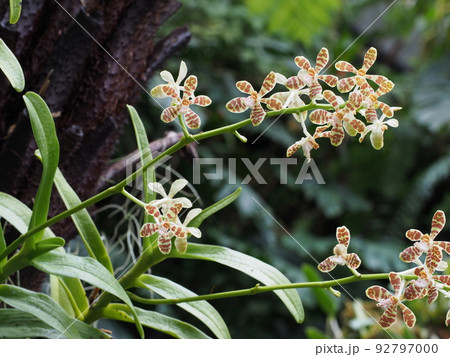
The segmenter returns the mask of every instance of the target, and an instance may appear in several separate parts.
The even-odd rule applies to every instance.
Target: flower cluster
[[[389,276],[391,284],[394,289],[394,295],[390,294],[387,290],[379,286],[375,286],[371,287],[366,290],[366,295],[370,298],[377,301],[379,306],[385,310],[379,322],[382,327],[387,328],[391,326],[394,322],[397,314],[397,307],[400,307],[403,313],[403,319],[408,327],[413,327],[415,323],[415,317],[412,311],[402,304],[402,301],[409,301],[418,299],[428,296],[428,303],[434,302],[437,298],[439,292],[450,299],[450,293],[446,289],[450,288],[450,275],[434,275],[435,271],[441,271],[446,269],[447,265],[443,260],[443,250],[450,254],[450,242],[438,242],[433,240],[445,225],[445,215],[443,211],[438,210],[434,215],[432,221],[431,234],[424,234],[416,229],[411,229],[406,232],[406,237],[411,240],[417,242],[412,246],[407,248],[400,253],[400,259],[405,262],[414,262],[419,266],[413,269],[413,273],[418,278],[408,281],[404,280],[398,273],[391,272]],[[446,324],[450,325],[450,309],[446,317]],[[423,264],[419,259],[425,253],[425,259]]]
[[[198,81],[196,76],[190,75],[184,82],[183,86],[180,86],[181,81],[187,76],[187,69],[186,64],[182,61],[180,65],[179,73],[176,82],[170,72],[166,71],[162,71],[160,74],[162,79],[168,83],[155,86],[151,91],[151,95],[156,98],[172,97],[172,100],[170,106],[164,109],[161,115],[161,120],[166,123],[172,122],[174,120],[179,116],[184,120],[188,128],[193,129],[199,129],[201,122],[200,116],[190,109],[190,105],[198,105],[204,107],[210,105],[212,101],[208,96],[203,95],[195,96],[194,93],[197,87]],[[183,96],[179,95],[182,90]]]
[[[176,237],[174,243],[177,250],[181,253],[185,253],[187,248],[187,239],[190,234],[200,239],[201,233],[199,229],[194,227],[188,227],[189,222],[200,213],[202,209],[192,209],[187,213],[183,222],[180,221],[179,215],[183,208],[192,208],[192,202],[188,199],[184,197],[175,198],[174,196],[187,185],[187,180],[180,179],[173,182],[168,195],[160,183],[149,183],[149,189],[160,194],[163,198],[152,201],[145,206],[146,213],[154,218],[154,223],[145,223],[140,230],[140,237],[149,237],[157,233],[157,239],[159,250],[164,254],[169,254],[172,247],[172,238]]]
[[[237,82],[236,86],[242,92],[250,94],[248,98],[242,97],[234,98],[225,105],[230,112],[242,112],[248,108],[252,109],[250,115],[253,125],[259,125],[267,115],[260,103],[266,104],[269,110],[277,110],[291,108],[299,108],[298,112],[293,113],[295,119],[300,122],[304,136],[287,149],[288,158],[301,148],[306,158],[311,159],[311,150],[319,147],[316,140],[322,138],[328,138],[333,146],[340,146],[347,132],[350,136],[360,135],[359,142],[363,141],[366,135],[370,133],[370,140],[374,148],[378,150],[383,147],[383,135],[389,126],[398,127],[398,120],[385,118],[392,118],[394,111],[402,108],[394,108],[379,100],[381,96],[389,92],[394,88],[394,84],[384,76],[366,74],[377,58],[377,52],[375,48],[370,48],[365,55],[362,67],[358,70],[348,62],[342,61],[337,62],[335,66],[338,71],[354,73],[354,76],[340,79],[335,76],[321,73],[329,62],[329,54],[327,48],[322,48],[317,56],[314,68],[304,56],[295,57],[295,63],[300,69],[297,74],[288,78],[280,73],[271,72],[264,81],[260,91],[256,92],[249,82],[243,81]],[[309,131],[305,123],[308,113],[300,107],[305,107],[305,103],[301,96],[308,97],[313,110],[309,116],[311,123],[317,125],[312,135]],[[323,90],[319,81],[324,81],[329,87],[336,87],[342,93],[350,92],[346,101],[329,90]],[[274,93],[268,98],[263,98],[269,91],[273,90],[277,83],[283,85],[288,91]],[[325,106],[326,110],[321,108],[315,109],[322,106],[317,103],[318,100],[324,100],[330,104]],[[368,80],[372,81],[378,88],[374,90]],[[360,114],[361,119],[356,119],[356,114]],[[378,109],[382,113],[379,118]]]

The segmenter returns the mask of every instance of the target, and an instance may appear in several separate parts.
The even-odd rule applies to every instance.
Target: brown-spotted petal
[[[432,286],[428,291],[428,303],[430,304],[434,302],[438,297],[438,288],[437,290],[436,286]]]
[[[339,124],[334,125],[332,129],[331,128],[330,141],[333,146],[339,146],[342,142],[345,134],[343,128],[342,123],[337,123]]]
[[[201,124],[201,120],[199,116],[195,112],[190,109],[188,109],[184,115],[184,118],[187,126],[191,129],[197,129],[199,128]]]
[[[400,253],[399,258],[403,261],[408,263],[412,262],[417,259],[422,255],[422,251],[418,248],[416,246],[412,246],[407,248]]]
[[[384,288],[384,287],[379,286],[375,285],[377,286],[372,286],[367,289],[366,290],[366,296],[371,299],[376,301],[379,302],[392,296],[393,295]]]
[[[181,211],[183,207],[183,204],[178,202],[175,202],[168,208],[167,213],[166,215],[169,220],[172,220],[176,218]]]
[[[371,47],[366,53],[364,57],[362,69],[365,71],[363,72],[367,72],[369,68],[373,65],[377,57],[377,50],[373,47]]]
[[[399,295],[402,285],[402,281],[401,277],[398,273],[392,272],[390,273],[389,274],[389,278],[390,282],[394,289],[395,295]]]
[[[209,106],[212,102],[212,100],[207,96],[203,95],[199,95],[194,98],[192,102],[193,105],[197,105],[203,107]]]
[[[226,104],[226,108],[231,112],[238,113],[240,113],[248,109],[248,107],[245,102],[245,99],[247,98],[242,97],[238,97],[231,100]]]
[[[256,102],[253,109],[252,110],[250,116],[251,121],[254,126],[258,126],[263,120],[266,114],[264,110],[259,102]]]
[[[288,78],[285,83],[285,87],[291,90],[299,90],[305,86],[305,84],[300,76],[293,76],[289,78]]]
[[[395,304],[390,306],[383,312],[383,313],[379,321],[380,326],[384,328],[388,328],[392,326],[392,325],[395,321],[397,316],[397,305]]]
[[[324,46],[319,52],[316,58],[316,64],[315,69],[318,74],[324,67],[325,67],[328,62],[329,58],[329,54],[327,49]]]
[[[346,247],[348,247],[350,242],[350,233],[347,227],[345,226],[341,226],[336,229],[336,237],[338,242]]]
[[[352,269],[356,269],[360,266],[361,262],[360,258],[359,257],[356,253],[350,253],[345,256],[346,265],[350,268]]]
[[[262,98],[260,102],[265,103],[270,110],[281,110],[283,106],[282,102],[278,99],[276,98]]]
[[[332,258],[334,257],[328,257],[328,258],[321,262],[317,267],[319,271],[324,272],[328,272],[332,270],[336,267],[336,263]]]
[[[331,104],[336,111],[338,111],[340,110],[339,106],[339,102],[338,98],[333,92],[329,90],[325,90],[323,93],[324,99]]]
[[[150,204],[149,204],[145,206],[146,213],[151,216],[155,218],[158,222],[160,219],[161,215],[157,206]]]
[[[445,251],[446,251],[447,254],[450,254],[450,242],[439,241],[435,241],[434,244],[438,245],[440,247]]]
[[[184,85],[184,93],[189,96],[193,96],[198,84],[198,81],[196,76],[195,75],[191,75],[185,80]]]
[[[425,265],[430,273],[431,274],[433,273],[441,261],[443,257],[442,252],[440,247],[436,245],[433,245],[428,251],[426,255],[425,264]]]
[[[388,80],[385,76],[379,75],[366,75],[365,78],[370,80],[374,82],[378,85],[380,85],[387,80]]]
[[[414,241],[420,241],[423,235],[422,232],[416,229],[409,229],[405,234],[405,235],[409,240]]]
[[[309,94],[308,94],[311,100],[312,100],[318,97],[322,92],[322,88],[320,84],[317,80],[316,80],[312,82],[312,83],[309,90]]]
[[[335,68],[339,71],[344,72],[351,72],[357,74],[357,70],[356,69],[353,65],[348,62],[344,61],[339,61],[335,64]],[[352,78],[351,76],[350,78]]]
[[[339,92],[344,93],[346,93],[353,89],[356,84],[355,77],[347,77],[349,78],[344,78],[339,80],[337,84],[337,88]]]
[[[434,239],[442,229],[444,226],[446,221],[444,212],[440,210],[437,210],[433,216],[432,221],[430,236],[431,239]]]
[[[331,113],[325,110],[321,109],[317,109],[312,112],[310,116],[310,121],[315,124],[320,125],[328,124],[328,123],[331,119],[332,115]]]
[[[149,237],[158,231],[159,227],[159,225],[152,223],[147,223],[143,225],[140,231],[140,236],[143,237]]]
[[[177,116],[179,112],[179,106],[171,106],[164,109],[161,115],[161,120],[166,123],[172,122]]]
[[[169,254],[171,250],[171,244],[172,246],[171,239],[172,236],[171,236],[170,232],[166,232],[158,237],[158,247],[162,254]]]
[[[438,276],[433,276],[432,278],[449,287],[450,287],[450,275],[436,275]]]
[[[336,76],[332,75],[319,75],[318,78],[326,83],[331,87],[335,87],[338,83],[338,79]]]
[[[270,72],[266,77],[263,82],[260,90],[258,94],[259,94],[260,97],[262,97],[269,92],[275,87],[276,83],[276,76],[274,72]]]
[[[186,239],[187,237],[187,230],[181,226],[174,223],[171,223],[170,226],[170,231],[177,237],[181,239]]]
[[[247,81],[243,80],[244,81],[238,81],[236,84],[237,89],[242,92],[248,94],[250,94],[255,91],[252,85]]]
[[[394,112],[391,107],[383,102],[379,101],[377,101],[378,106],[385,115],[390,118],[394,115]]]
[[[415,284],[410,284],[404,291],[403,296],[406,300],[410,301],[418,299],[422,297],[423,297],[424,292],[426,295],[426,288],[420,287],[419,287]]]
[[[309,60],[303,56],[298,56],[296,57],[295,58],[295,62],[297,66],[305,70],[309,70],[311,67]]]
[[[404,304],[400,303],[399,305],[403,315],[403,319],[407,327],[410,328],[414,327],[414,326],[416,322],[416,318],[413,312],[407,307]]]

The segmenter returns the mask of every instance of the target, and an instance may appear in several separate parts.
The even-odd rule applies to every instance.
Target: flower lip
[[[342,256],[346,254],[347,252],[347,248],[342,244],[337,244],[334,248],[333,250],[334,254],[338,256]]]

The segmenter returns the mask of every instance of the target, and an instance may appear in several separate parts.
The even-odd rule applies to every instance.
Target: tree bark
[[[6,20],[8,16],[7,1],[1,6],[0,15],[4,19],[0,24],[0,36],[16,55],[24,70],[26,81],[26,90],[40,92],[54,116],[61,149],[59,166],[68,181],[82,200],[92,196],[103,186],[103,178],[108,169],[108,163],[128,116],[125,104],[134,104],[140,91],[145,90],[146,81],[161,64],[176,51],[188,43],[190,35],[186,27],[176,29],[167,37],[158,41],[156,33],[160,27],[181,5],[175,0],[84,0],[84,8],[80,1],[24,0],[21,17],[17,25],[9,25]],[[40,180],[41,166],[33,154],[36,147],[21,94],[15,93],[3,76],[0,80],[0,168],[0,191],[9,193],[31,207]],[[55,194],[51,202],[50,217],[64,209],[62,203]],[[59,235],[64,236],[70,229],[67,222],[51,228]]]

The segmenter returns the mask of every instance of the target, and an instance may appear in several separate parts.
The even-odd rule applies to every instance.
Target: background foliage
[[[378,49],[379,57],[371,72],[386,74],[397,86],[386,101],[404,108],[395,114],[401,125],[385,134],[385,147],[380,151],[373,150],[368,141],[361,144],[349,137],[337,149],[324,142],[312,155],[326,183],[318,186],[315,182],[294,183],[304,159],[298,155],[298,165],[289,167],[288,184],[279,186],[279,167],[264,165],[260,171],[268,184],[260,186],[253,181],[244,186],[234,210],[229,208],[216,216],[213,224],[204,224],[202,243],[220,244],[252,255],[277,267],[292,281],[320,279],[309,253],[319,261],[326,257],[334,245],[336,226],[346,225],[352,233],[352,248],[362,259],[362,273],[407,269],[397,255],[407,244],[404,234],[409,227],[428,231],[433,214],[438,208],[450,214],[450,193],[448,189],[450,170],[450,102],[449,49],[450,5],[445,0],[425,1],[397,1],[387,10],[392,1],[351,0],[346,2],[325,0],[316,1],[228,0],[213,2],[206,0],[182,0],[183,6],[161,32],[161,36],[182,24],[187,24],[193,36],[188,48],[166,64],[165,68],[176,74],[181,59],[186,61],[190,72],[199,78],[199,93],[209,94],[214,104],[203,111],[203,130],[237,121],[240,117],[226,112],[224,104],[237,93],[233,83],[245,78],[258,87],[270,69],[290,76],[298,71],[292,58],[302,54],[314,62],[318,50],[323,46],[329,48],[331,60],[350,60],[357,68],[370,45]],[[229,325],[231,336],[240,338],[361,337],[385,337],[362,307],[378,315],[373,303],[359,300],[356,304],[345,292],[339,300],[323,290],[307,291],[300,291],[306,310],[306,322],[300,326],[295,323],[272,293],[212,302]],[[301,137],[300,127],[291,117],[280,118],[261,138],[259,133],[273,123],[268,119],[256,130],[249,128],[242,133],[250,139],[247,144],[240,143],[233,136],[216,138],[197,147],[201,157],[248,158],[254,163],[258,158],[283,157],[288,146]],[[183,283],[198,294],[252,286],[252,280],[219,267],[215,270],[202,262],[174,260],[158,267],[155,273]],[[402,326],[389,332],[401,337],[449,337],[449,332],[441,327],[447,307],[443,300],[438,308],[431,310],[424,301],[415,301],[420,326],[409,332]],[[138,109],[145,121],[150,140],[161,137],[166,129],[159,120],[160,107],[144,95]],[[224,181],[205,181],[195,186],[206,206],[236,189]],[[191,161],[172,158],[171,165],[188,179],[192,179]],[[131,128],[123,138],[117,156],[135,149]],[[345,287],[352,296],[362,296],[366,286],[362,283]],[[249,173],[237,159],[238,183]],[[169,306],[160,306],[160,312],[168,310],[189,321],[189,317]],[[276,218],[280,226],[254,201],[253,197]],[[449,240],[449,226],[441,234],[443,240]],[[336,269],[335,278],[347,273],[343,270]],[[297,244],[282,227],[302,245]],[[159,81],[153,78],[150,88]],[[384,14],[369,27],[385,9]],[[327,72],[335,74],[334,67]]]

